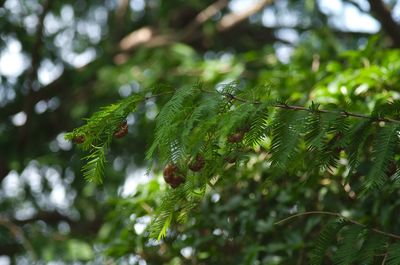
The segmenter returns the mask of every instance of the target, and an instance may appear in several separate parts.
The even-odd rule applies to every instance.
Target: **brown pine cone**
[[[74,137],[73,141],[77,144],[82,144],[85,140],[85,136],[83,135],[78,135]]]
[[[175,164],[171,163],[168,163],[164,169],[163,173],[164,177],[165,179],[165,177],[170,178],[176,174],[178,169],[178,168]]]
[[[128,132],[128,125],[126,121],[124,121],[120,126],[118,130],[114,133],[114,137],[119,138],[121,138],[125,136]]]
[[[172,163],[168,163],[163,172],[163,174],[165,182],[169,184],[172,188],[176,188],[181,184],[183,183],[185,179],[182,175],[178,173],[178,166]]]
[[[196,172],[200,171],[204,166],[205,165],[205,161],[202,155],[197,155],[194,161],[191,162],[188,166],[191,171]]]
[[[237,132],[228,136],[228,142],[233,143],[237,143],[241,141],[242,141],[243,138],[245,133],[244,131],[240,131],[238,132]]]
[[[230,164],[236,163],[237,159],[237,156],[233,154],[229,154],[224,160],[229,163],[232,163]]]
[[[184,177],[180,175],[174,175],[172,179],[168,182],[167,182],[171,187],[175,189],[176,188],[181,185],[184,181]]]

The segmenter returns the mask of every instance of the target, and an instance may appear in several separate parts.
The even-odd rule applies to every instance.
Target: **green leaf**
[[[398,243],[391,245],[388,249],[386,263],[386,265],[400,265],[400,243]]]
[[[359,251],[356,256],[356,260],[354,260],[359,262],[357,264],[369,265],[372,264],[375,255],[383,251],[385,247],[386,241],[387,240],[384,236],[374,233],[370,233],[368,234],[367,234],[365,239]]]
[[[280,168],[286,167],[288,162],[294,155],[297,151],[297,147],[300,141],[300,131],[299,127],[302,126],[301,121],[304,117],[303,113],[297,111],[282,109],[277,112],[274,118],[272,125],[271,161],[273,166]]]
[[[73,261],[84,260],[88,261],[94,258],[94,254],[91,246],[88,244],[82,241],[72,239],[67,242],[67,250],[66,248],[67,253],[66,254],[68,259]]]
[[[189,98],[194,98],[197,94],[197,85],[192,87],[186,87],[178,89],[169,101],[163,107],[157,117],[156,124],[155,136],[152,144],[146,153],[146,160],[152,161],[157,150],[160,161],[165,162],[172,159],[172,155],[174,155],[175,159],[180,156],[182,150],[178,135],[184,114],[185,106]]]
[[[369,172],[363,185],[364,192],[368,191],[372,189],[378,189],[382,187],[387,179],[386,172],[393,157],[398,141],[398,130],[399,126],[392,124],[386,124],[383,128],[379,128],[373,147],[372,157],[372,167]]]
[[[364,144],[369,134],[371,126],[371,120],[364,120],[358,122],[350,129],[350,133],[347,135],[349,144],[347,150],[349,157],[349,164],[351,169],[353,170],[358,166],[359,158],[360,151]]]
[[[86,180],[90,182],[101,183],[102,183],[104,175],[104,169],[106,161],[105,154],[107,150],[107,145],[103,145],[105,146],[95,147],[92,153],[85,157],[86,163],[82,168],[83,175]]]
[[[314,249],[311,251],[310,256],[310,265],[320,265],[324,259],[325,253],[330,246],[336,239],[337,235],[342,228],[347,224],[347,222],[341,219],[333,221],[332,221],[327,225],[325,226],[323,230],[320,234],[314,245],[315,245]]]
[[[250,146],[254,146],[258,145],[263,138],[267,135],[268,131],[268,109],[266,105],[263,105],[258,107],[254,114],[251,118],[251,123],[250,130],[245,135],[244,141],[246,145]]]
[[[344,230],[342,231],[343,237],[340,241],[339,247],[335,254],[333,258],[335,265],[351,265],[354,260],[358,257],[356,256],[359,250],[359,245],[362,234],[364,228],[360,226],[349,226]]]

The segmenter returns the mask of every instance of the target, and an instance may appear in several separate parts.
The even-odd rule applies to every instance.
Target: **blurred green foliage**
[[[253,154],[237,166],[230,167],[215,187],[207,189],[204,200],[190,214],[185,224],[173,224],[162,241],[150,240],[145,229],[162,201],[162,194],[169,189],[162,179],[160,164],[150,176],[145,175],[145,154],[153,139],[156,116],[170,96],[153,98],[141,104],[127,118],[129,133],[124,138],[112,141],[106,157],[105,178],[103,185],[86,182],[81,173],[85,154],[64,140],[65,133],[86,123],[84,119],[103,107],[136,93],[167,87],[174,89],[191,87],[200,81],[206,87],[214,88],[235,80],[245,89],[269,85],[271,98],[293,101],[305,107],[314,102],[343,108],[358,113],[369,114],[381,104],[399,98],[400,51],[391,48],[391,38],[383,33],[348,32],[332,25],[333,15],[323,12],[319,1],[275,1],[264,8],[279,19],[288,15],[296,18],[296,23],[285,25],[283,20],[273,25],[262,25],[261,12],[224,31],[218,31],[218,22],[233,10],[225,7],[194,30],[193,36],[155,45],[149,39],[132,49],[122,50],[121,41],[131,33],[149,25],[160,36],[180,36],[187,25],[203,10],[215,1],[81,1],[55,1],[46,9],[47,1],[20,1],[8,0],[0,2],[0,140],[0,258],[13,264],[268,264],[309,264],[309,256],[321,231],[333,217],[324,215],[303,216],[278,225],[278,221],[296,213],[314,210],[336,212],[372,227],[399,235],[400,227],[398,219],[400,178],[393,176],[393,185],[360,198],[358,191],[371,165],[368,161],[370,150],[359,150],[366,157],[352,173],[346,165],[340,165],[334,172],[318,171],[310,180],[295,170],[271,170],[264,152]],[[24,60],[21,73],[5,74],[12,67],[3,63],[12,41],[18,41]],[[281,29],[293,29],[297,40],[292,42],[279,38]],[[331,264],[339,244],[333,244],[327,249],[324,264]],[[296,157],[292,160],[293,168],[309,166]],[[383,255],[361,264],[382,264]],[[45,12],[44,29],[38,33],[41,12]],[[367,242],[387,243],[378,235]],[[26,122],[18,121],[17,114],[26,114]],[[395,162],[395,172],[399,159],[396,145]],[[399,244],[393,244],[390,251],[396,253]],[[268,138],[261,146],[267,148],[270,144]],[[31,66],[33,58],[39,62],[36,67]],[[52,80],[45,82],[46,73]],[[346,6],[354,1],[342,1]],[[372,244],[374,251],[380,247]],[[387,264],[397,264],[389,259]]]

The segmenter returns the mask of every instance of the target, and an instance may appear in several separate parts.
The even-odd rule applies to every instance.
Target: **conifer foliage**
[[[149,236],[160,240],[168,235],[170,225],[175,222],[185,222],[210,188],[218,184],[220,179],[230,177],[225,170],[229,168],[243,166],[251,155],[264,153],[266,165],[277,172],[293,171],[301,171],[306,181],[315,180],[316,172],[331,172],[344,165],[350,168],[349,178],[343,181],[348,182],[360,163],[367,163],[369,169],[356,179],[359,183],[357,192],[361,192],[363,196],[391,185],[400,173],[394,165],[399,142],[398,102],[381,103],[371,114],[354,113],[335,105],[320,105],[314,102],[303,104],[270,98],[271,88],[267,86],[252,88],[246,88],[237,83],[231,83],[212,89],[199,84],[183,87],[172,91],[167,89],[161,94],[150,94],[150,97],[170,97],[157,116],[153,142],[149,146],[146,156],[151,169],[159,172],[163,170],[164,178],[170,186],[165,193],[150,225]],[[322,264],[326,255],[333,256],[336,264],[370,264],[378,258],[384,257],[387,264],[400,264],[400,248],[399,237],[349,219],[336,216],[324,229],[314,243],[315,247],[310,256],[310,264]],[[88,181],[103,182],[107,151],[112,144],[113,140],[128,133],[125,121],[128,114],[134,111],[137,105],[147,100],[151,91],[133,95],[120,102],[104,108],[87,120],[87,124],[66,135],[67,139],[74,141],[88,153],[83,171],[84,176]]]

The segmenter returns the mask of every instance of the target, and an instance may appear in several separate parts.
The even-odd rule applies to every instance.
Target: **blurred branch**
[[[114,36],[115,40],[119,40],[122,36],[125,23],[124,24],[125,17],[126,19],[127,12],[129,9],[129,0],[119,0],[119,3],[117,8],[115,12],[114,27],[115,31],[114,32]]]
[[[126,52],[132,50],[141,45],[148,47],[156,47],[165,45],[174,42],[179,41],[186,40],[190,39],[197,29],[197,28],[203,24],[216,14],[228,4],[228,0],[218,0],[200,12],[189,24],[189,25],[182,30],[181,33],[158,34],[156,29],[152,27],[145,26],[132,32],[123,38],[120,42],[119,46],[120,52]],[[119,55],[119,58],[117,55],[117,61],[123,55]]]
[[[68,98],[71,98],[71,91],[70,80],[73,80],[76,75],[80,76],[79,84],[82,86],[96,80],[96,69],[106,64],[112,64],[111,58],[117,53],[113,52],[107,56],[100,57],[86,65],[78,69],[68,68],[64,69],[63,74],[51,83],[43,87],[39,90],[32,91],[30,96],[34,105],[41,100],[47,100],[56,96],[61,98],[66,97],[68,92]],[[274,33],[275,30],[283,29],[287,29],[288,27],[276,26],[278,27],[265,27],[252,24],[243,23],[233,28],[236,30],[227,30],[219,34],[222,35],[218,38],[220,45],[226,46],[228,45],[237,48],[239,51],[243,46],[243,49],[249,49],[248,44],[261,45],[277,41],[286,42],[277,38]],[[129,47],[129,41],[120,48],[121,53],[115,58],[122,57],[122,60],[114,60],[118,63],[128,59],[130,50],[145,44],[156,35],[156,31],[150,27],[144,27],[139,30],[135,31],[138,35],[132,37],[132,41],[137,38],[135,46]],[[15,114],[21,111],[22,102],[21,97],[15,101],[3,107],[0,114],[0,118],[6,119],[10,116]],[[196,39],[186,42],[199,50],[204,50],[210,47],[208,42],[216,41],[211,35],[210,39],[201,34],[197,34]],[[364,37],[368,37],[370,33],[348,32],[335,30],[334,33],[340,38],[345,38],[349,36]],[[289,27],[301,33],[313,29],[301,27]],[[84,89],[79,90],[80,92],[87,91],[91,87],[86,85]],[[162,37],[158,37],[158,44],[161,44]],[[94,74],[88,74],[82,75],[83,72],[89,72]],[[166,38],[163,42],[166,43]],[[122,45],[123,41],[119,43]],[[239,38],[236,36],[242,36]]]
[[[21,243],[24,248],[29,254],[33,260],[37,260],[37,257],[31,244],[26,238],[21,228],[6,218],[0,218],[0,226],[2,226],[8,229],[13,236],[17,242],[21,242]],[[14,247],[12,248],[18,249],[18,247]],[[1,254],[1,250],[0,248],[0,252]]]
[[[20,244],[13,243],[11,244],[0,245],[0,255],[4,255],[11,256],[15,255],[17,253],[21,252],[23,249]]]
[[[199,13],[192,22],[190,22],[188,26],[182,31],[184,31],[183,36],[184,39],[188,37],[188,35],[192,34],[196,29],[207,21],[228,5],[228,0],[219,0],[209,6]]]
[[[26,123],[20,128],[19,132],[17,148],[22,151],[28,138],[29,132],[28,133],[29,128],[30,118],[32,114],[35,102],[32,97],[32,94],[34,90],[35,81],[37,81],[37,74],[40,63],[41,57],[41,49],[43,45],[43,41],[44,21],[47,14],[50,10],[51,6],[54,1],[48,0],[43,4],[43,10],[39,17],[38,25],[36,30],[35,41],[32,48],[31,57],[31,66],[28,72],[27,77],[27,90],[28,92],[25,98],[23,109],[27,117],[26,119]]]
[[[141,45],[147,47],[157,47],[166,45],[175,42],[189,42],[194,40],[192,39],[199,39],[204,38],[204,34],[196,31],[199,27],[225,7],[227,6],[228,2],[227,0],[219,0],[207,7],[196,16],[189,25],[179,32],[166,34],[158,34],[156,29],[146,26],[134,31],[122,39],[119,45],[120,53],[115,56],[115,60],[118,65],[127,61],[128,55],[124,54],[125,52],[129,52]],[[238,14],[232,12],[224,16],[218,24],[216,29],[221,33],[229,30],[238,24],[244,21],[249,17],[262,10],[267,5],[272,3],[272,0],[261,0],[247,10]]]
[[[344,2],[349,4],[350,5],[351,5],[361,12],[364,13],[368,13],[368,11],[363,9],[361,5],[357,2],[352,0],[344,0]]]
[[[112,64],[112,59],[114,56],[114,62],[118,64],[125,62],[133,51],[140,46],[151,47],[155,47],[169,44],[173,41],[180,41],[179,36],[185,36],[181,34],[159,34],[155,28],[149,26],[146,26],[134,31],[124,37],[119,43],[119,47],[105,55],[96,59],[83,67],[76,69],[66,68],[61,76],[51,83],[39,89],[31,92],[31,98],[33,106],[41,100],[45,100],[57,96],[62,98],[67,93],[71,93],[70,80],[73,80],[76,75],[80,76],[79,85],[84,85],[96,79],[96,69],[107,64]],[[244,23],[242,19],[239,26],[236,21],[235,27],[227,28],[223,31],[218,33],[218,44],[225,46],[227,45],[239,49],[249,49],[249,44],[258,46],[277,41],[286,42],[276,37],[274,33],[275,30],[288,28],[279,26],[269,28],[259,25]],[[197,49],[204,50],[208,49],[215,43],[215,36],[207,36],[200,32],[196,31],[191,35],[195,38],[181,40]],[[190,24],[197,25],[203,23],[212,17],[212,14],[216,14],[218,8],[222,9],[224,1],[216,1],[198,14]],[[3,107],[0,118],[6,118],[20,111],[23,104],[19,99]],[[335,31],[335,34],[340,37],[354,36],[361,37],[369,36],[370,34],[364,33]],[[300,32],[311,30],[310,28],[289,27]],[[85,71],[93,74],[81,75]],[[86,90],[91,86],[85,86]]]
[[[226,15],[222,17],[217,26],[218,31],[224,31],[229,29],[249,18],[251,16],[259,12],[265,7],[273,2],[273,0],[261,0],[246,10],[242,12],[238,13],[233,12]]]
[[[12,243],[0,244],[0,255],[7,255],[11,256],[16,254],[20,252],[25,249],[34,260],[38,259],[32,245],[26,238],[21,227],[27,224],[33,223],[37,221],[44,221],[48,225],[56,225],[60,222],[65,222],[69,224],[72,234],[79,235],[79,236],[84,235],[88,238],[89,234],[96,235],[98,231],[103,223],[103,219],[98,217],[94,219],[89,221],[85,220],[74,220],[57,212],[40,212],[32,217],[28,219],[22,220],[10,220],[7,218],[0,218],[0,225],[8,229],[15,239],[17,243]],[[20,241],[23,248],[22,249],[18,243]]]
[[[52,225],[56,225],[60,222],[65,222],[69,224],[72,232],[76,234],[88,233],[89,232],[96,234],[101,225],[102,225],[103,221],[102,217],[96,216],[96,218],[92,220],[74,220],[67,216],[61,214],[57,212],[39,212],[34,216],[28,219],[20,220],[13,220],[14,224],[21,226],[26,224],[35,222],[40,220]]]
[[[276,108],[291,110],[296,111],[304,111],[312,113],[312,112],[323,113],[327,113],[340,115],[344,117],[352,117],[357,118],[366,119],[377,122],[383,122],[400,123],[400,120],[378,116],[377,117],[370,115],[358,113],[349,112],[344,110],[335,110],[319,109],[318,106],[315,110],[308,107],[293,105],[289,105],[285,103],[277,103],[277,104],[270,105]],[[235,100],[239,102],[256,104],[258,105],[262,103],[259,101],[253,101],[238,97],[230,93],[226,93],[221,95],[223,95],[230,99]]]
[[[6,162],[7,160],[1,156],[0,157],[0,183],[1,183],[3,179],[7,176],[10,171],[10,169]]]
[[[310,215],[328,215],[337,217],[355,225],[363,227],[368,229],[376,233],[383,235],[387,237],[393,238],[397,240],[400,240],[400,235],[398,235],[382,231],[378,229],[374,228],[369,228],[365,225],[359,222],[344,216],[340,214],[335,212],[321,211],[310,211],[308,212],[304,212],[296,214],[293,215],[274,223],[275,225],[279,225],[292,219],[303,216]]]
[[[147,44],[148,45],[152,42],[154,42],[157,37],[158,37],[154,28],[149,26],[145,26],[132,32],[123,38],[122,39],[119,44],[119,49],[122,51],[128,51],[133,49],[143,44]]]
[[[394,20],[391,14],[391,12],[382,0],[368,0],[369,3],[371,8],[372,14],[376,17],[374,18],[378,19],[381,24],[383,29],[389,36],[392,40],[393,42],[393,46],[397,48],[400,48],[400,28]]]
[[[31,84],[30,85],[32,86],[32,82],[36,79],[37,75],[37,71],[39,66],[40,60],[41,48],[43,44],[43,39],[42,39],[44,27],[44,20],[48,12],[50,11],[53,1],[49,0],[47,0],[43,5],[43,9],[41,15],[40,13],[38,25],[36,30],[35,41],[32,49],[31,56],[31,65],[28,76],[28,79]],[[32,90],[32,87],[31,87],[27,88]]]

